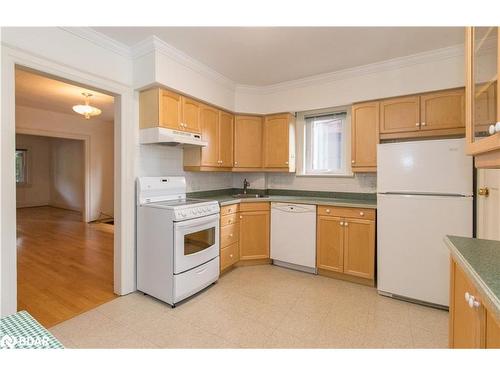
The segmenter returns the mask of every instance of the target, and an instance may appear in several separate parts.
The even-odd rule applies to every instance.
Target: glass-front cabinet
[[[483,168],[500,168],[500,105],[498,73],[500,60],[499,56],[499,27],[467,27],[465,42],[466,64],[466,116],[467,138],[467,153],[475,156],[476,167]]]

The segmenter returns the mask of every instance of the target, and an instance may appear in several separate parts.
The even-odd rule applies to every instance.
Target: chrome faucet
[[[250,184],[245,177],[243,184],[243,194],[247,195],[245,194],[247,194],[247,189],[250,185]]]

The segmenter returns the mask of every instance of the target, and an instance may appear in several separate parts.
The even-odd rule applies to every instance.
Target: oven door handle
[[[175,228],[182,228],[195,226],[213,222],[218,224],[219,220],[219,214],[215,214],[208,216],[194,219],[190,219],[185,221],[177,222],[174,223]]]

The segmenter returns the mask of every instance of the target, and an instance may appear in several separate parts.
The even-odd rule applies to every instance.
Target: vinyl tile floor
[[[235,268],[223,275],[217,283],[172,309],[169,305],[139,292],[120,297],[53,327],[49,330],[68,348],[446,348],[448,340],[448,312],[392,299],[378,295],[376,289],[351,283],[268,265]]]

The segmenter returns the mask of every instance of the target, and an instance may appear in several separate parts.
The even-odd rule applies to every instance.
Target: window
[[[347,175],[346,154],[346,112],[340,113],[328,114],[309,117],[305,117],[304,158],[304,174],[311,175]]]
[[[25,149],[16,149],[15,159],[16,167],[16,183],[19,184],[25,184],[28,182],[27,169],[27,150]]]

